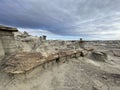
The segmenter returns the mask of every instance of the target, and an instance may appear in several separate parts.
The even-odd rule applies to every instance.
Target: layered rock
[[[0,26],[0,40],[1,46],[0,44],[1,48],[3,48],[3,50],[1,49],[2,51],[0,52],[3,52],[4,49],[4,51],[5,54],[9,54],[15,52],[16,50],[16,45],[13,32],[17,32],[18,30],[15,28],[10,27]]]
[[[3,47],[1,40],[0,41],[0,58],[2,58],[5,54]]]

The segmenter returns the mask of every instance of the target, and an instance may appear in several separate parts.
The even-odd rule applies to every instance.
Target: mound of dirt
[[[120,57],[120,50],[118,49],[119,50],[114,50],[112,51],[114,56]]]
[[[108,58],[107,54],[103,52],[93,51],[92,54],[91,54],[94,60],[101,61],[105,62]]]

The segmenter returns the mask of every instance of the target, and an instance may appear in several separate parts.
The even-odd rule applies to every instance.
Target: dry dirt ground
[[[57,63],[50,67],[46,68],[44,68],[40,66],[29,72],[23,75],[16,75],[14,76],[10,74],[9,75],[5,73],[0,71],[0,90],[120,90],[120,41],[112,41],[102,42],[98,41],[96,42],[89,42],[87,43],[89,48],[90,47],[98,51],[106,52],[108,55],[109,59],[104,62],[99,61],[91,59],[88,57],[82,57],[74,59],[70,59],[64,63]],[[60,46],[62,47],[56,47],[59,48],[63,48],[62,43],[60,44],[59,42],[57,45],[55,41],[51,41],[48,43],[44,43],[46,44],[42,47],[34,48],[32,49],[43,53],[45,51],[43,50],[42,52],[43,47],[49,46],[50,46],[49,43],[51,42],[51,47],[47,47],[45,50],[46,52],[46,49],[50,49],[49,51],[52,52],[52,50],[55,46],[53,45]],[[30,51],[28,47],[29,45],[25,43],[25,51],[26,49],[29,51]],[[75,43],[76,44],[71,44],[72,48],[77,44]],[[51,50],[52,45],[53,47]],[[38,45],[39,47],[39,42]]]
[[[67,61],[64,63],[55,64],[54,66],[44,69],[43,68],[41,72],[41,67],[38,67],[32,71],[26,74],[22,75],[13,76],[9,75],[9,76],[2,72],[0,72],[0,90],[120,90],[120,58],[118,57],[111,57],[112,59],[112,61],[104,62],[100,62],[89,59],[84,57],[85,58],[81,57],[76,59],[71,59],[68,61]]]

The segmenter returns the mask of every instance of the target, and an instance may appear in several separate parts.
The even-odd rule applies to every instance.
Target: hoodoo
[[[16,32],[19,31],[15,28],[3,26],[0,25],[0,57],[5,56],[3,55],[9,54],[15,51],[16,50],[15,47],[15,43],[14,36],[13,32]]]

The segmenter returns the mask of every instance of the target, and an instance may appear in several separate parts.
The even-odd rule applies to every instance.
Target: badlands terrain
[[[9,55],[6,55],[2,60],[0,64],[0,90],[120,90],[120,41],[114,40],[113,42],[112,40],[106,41],[83,41],[82,44],[79,40],[74,41],[52,40],[44,40],[40,37],[34,37],[30,35],[26,32],[22,33],[20,32],[15,33],[16,48],[16,52]]]

